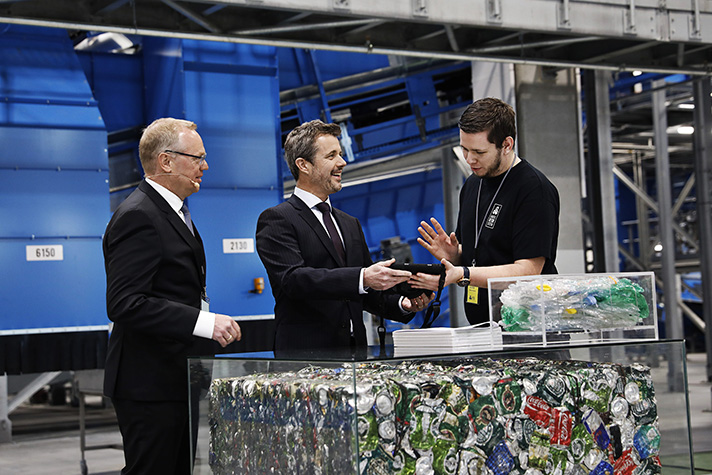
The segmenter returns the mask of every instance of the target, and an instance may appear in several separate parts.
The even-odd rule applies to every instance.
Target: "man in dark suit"
[[[285,158],[296,181],[296,191],[287,201],[264,211],[259,218],[256,233],[257,251],[267,271],[275,301],[275,351],[295,351],[331,348],[364,348],[367,342],[362,310],[402,322],[410,321],[414,312],[424,308],[430,299],[422,295],[411,300],[385,290],[409,279],[410,273],[389,268],[394,259],[373,264],[359,221],[340,210],[331,208],[329,195],[341,189],[341,176],[345,165],[339,140],[340,126],[315,120],[301,125],[290,132],[285,142]]]
[[[185,198],[199,190],[203,172],[208,169],[205,148],[193,122],[166,118],[156,120],[144,130],[139,145],[139,154],[146,178],[117,209],[107,227],[103,241],[103,248],[107,278],[107,313],[113,325],[109,343],[103,392],[112,399],[123,439],[126,466],[122,474],[188,474],[192,472],[191,443],[195,444],[195,435],[191,438],[189,423],[187,355],[215,354],[217,348],[212,339],[224,347],[230,342],[241,338],[240,327],[230,316],[208,312],[205,288],[206,264],[202,241],[185,205]]]

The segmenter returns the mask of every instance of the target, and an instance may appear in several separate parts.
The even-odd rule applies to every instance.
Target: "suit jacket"
[[[114,323],[109,342],[105,372],[104,393],[110,397],[152,401],[187,401],[187,355],[214,354],[216,349],[211,340],[195,337],[192,334],[199,312],[206,276],[206,263],[202,241],[196,229],[194,237],[177,214],[153,187],[144,181],[117,209],[107,227],[103,240],[103,248],[107,281],[107,315]]]
[[[362,315],[363,308],[375,314],[399,321],[408,322],[414,314],[403,314],[398,305],[399,294],[371,290],[366,294],[358,294],[360,268],[371,266],[372,262],[359,220],[337,209],[331,209],[344,240],[346,263],[342,265],[328,234],[311,209],[299,197],[293,196],[285,202],[264,211],[258,219],[256,235],[257,251],[267,271],[275,301],[275,350],[297,350],[350,347],[352,326],[357,346],[366,346],[366,335]]]

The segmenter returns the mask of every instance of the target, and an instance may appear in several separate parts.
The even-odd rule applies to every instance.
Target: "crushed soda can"
[[[658,455],[660,446],[660,433],[656,427],[648,425],[643,425],[636,433],[634,437],[634,446],[639,455],[640,459],[646,459],[652,456]]]
[[[594,409],[590,409],[585,412],[583,417],[582,422],[600,449],[603,450],[607,449],[610,442],[610,437],[606,428],[599,414]]]
[[[616,459],[614,463],[614,473],[617,475],[632,475],[638,466],[634,457],[632,453],[633,449],[628,449],[618,457]]]
[[[524,412],[538,427],[545,428],[549,426],[551,422],[552,410],[551,406],[544,400],[536,396],[526,396],[524,404]]]
[[[534,467],[542,470],[546,469],[550,450],[550,437],[547,430],[537,430],[532,434],[529,449],[529,454],[528,461],[529,467]]]
[[[511,453],[505,441],[500,441],[494,448],[486,461],[486,465],[492,473],[494,475],[506,475],[510,473],[515,466],[514,458]]]
[[[553,408],[551,422],[549,429],[551,436],[550,441],[552,445],[568,447],[571,443],[572,427],[573,422],[571,414],[569,411],[562,407],[563,408]]]

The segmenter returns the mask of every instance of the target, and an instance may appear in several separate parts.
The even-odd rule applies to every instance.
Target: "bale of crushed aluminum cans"
[[[210,464],[214,474],[343,474],[347,473],[370,474],[608,474],[637,475],[661,473],[659,454],[660,440],[655,395],[649,368],[639,364],[626,365],[569,361],[544,361],[532,358],[514,360],[485,358],[453,361],[356,364],[354,377],[352,364],[338,369],[308,367],[296,373],[263,374],[213,380],[209,394]]]

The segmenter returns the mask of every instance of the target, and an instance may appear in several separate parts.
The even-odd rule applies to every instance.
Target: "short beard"
[[[502,150],[503,149],[499,148],[496,155],[495,160],[491,168],[489,168],[483,178],[493,178],[500,175],[504,171],[500,172],[498,170],[500,169],[502,162]]]

